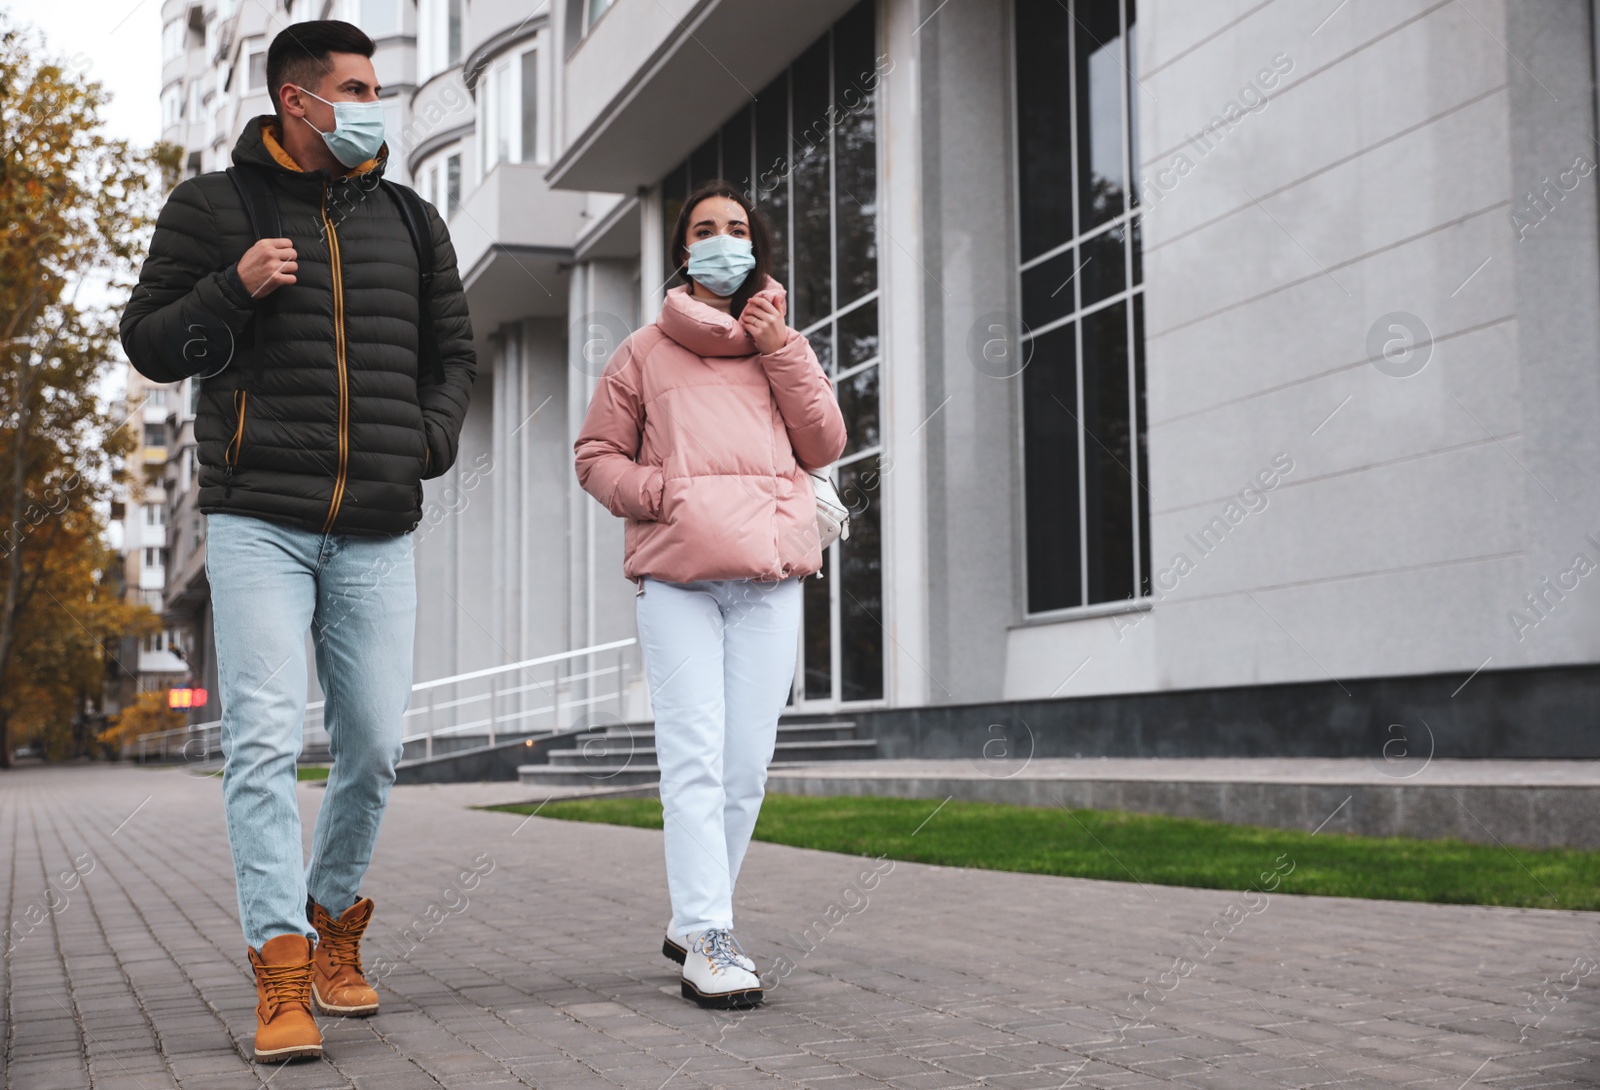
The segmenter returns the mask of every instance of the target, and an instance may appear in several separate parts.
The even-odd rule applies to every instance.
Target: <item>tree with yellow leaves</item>
[[[0,9],[0,767],[10,766],[13,723],[33,734],[57,730],[100,693],[98,680],[88,677],[114,627],[133,623],[133,610],[99,592],[99,576],[110,561],[101,544],[103,522],[99,510],[132,443],[95,387],[117,361],[116,315],[110,308],[82,302],[79,289],[93,277],[114,286],[131,284],[153,223],[159,197],[175,176],[178,152],[168,146],[139,151],[106,135],[98,112],[107,100],[103,89],[46,56],[37,33],[19,27]]]
[[[162,731],[180,729],[187,724],[183,714],[169,707],[166,692],[145,692],[139,694],[134,702],[124,707],[113,719],[111,727],[100,735],[99,741],[105,745],[119,747],[144,735]]]

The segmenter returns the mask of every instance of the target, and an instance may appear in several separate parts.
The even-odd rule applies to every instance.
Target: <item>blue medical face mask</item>
[[[307,124],[320,134],[336,159],[347,168],[353,168],[375,157],[384,144],[385,128],[383,107],[380,101],[332,103],[297,85],[299,90],[333,107],[335,119],[335,130],[325,134],[305,119]]]
[[[730,297],[738,290],[756,264],[751,241],[726,234],[721,234],[694,242],[688,246],[689,261],[687,267],[688,275],[699,284],[719,297]]]

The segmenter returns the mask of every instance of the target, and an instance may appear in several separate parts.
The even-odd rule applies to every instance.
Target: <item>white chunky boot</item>
[[[666,926],[662,948],[662,955],[681,965],[685,962],[689,944],[687,937],[675,930],[670,920]],[[738,943],[737,939],[732,939],[733,945],[737,960],[741,967],[753,974],[757,971],[754,961],[745,955]]]
[[[689,933],[681,981],[682,995],[704,1008],[719,1009],[744,1009],[756,1006],[762,1002],[763,994],[760,978],[740,964],[730,931],[718,928]]]

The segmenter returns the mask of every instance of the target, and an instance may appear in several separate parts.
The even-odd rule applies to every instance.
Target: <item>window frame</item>
[[[1028,360],[1034,340],[1064,327],[1073,326],[1075,380],[1079,413],[1084,413],[1084,320],[1118,305],[1123,305],[1130,422],[1131,537],[1133,584],[1129,598],[1090,602],[1087,429],[1079,419],[1077,425],[1079,605],[1031,610],[1028,546],[1027,444],[1024,382],[1016,382],[1013,406],[1021,517],[1016,538],[1020,622],[1025,625],[1150,610],[1154,601],[1150,586],[1149,491],[1142,478],[1149,472],[1140,453],[1139,424],[1142,419],[1148,435],[1148,418],[1138,401],[1138,368],[1144,365],[1135,308],[1142,305],[1146,284],[1142,274],[1132,283],[1139,235],[1134,230],[1146,211],[1138,200],[1137,149],[1131,145],[1138,132],[1129,89],[1135,52],[1129,35],[1128,8],[1139,0],[1099,0],[1117,4],[1122,55],[1120,134],[1125,185],[1123,211],[1084,230],[1079,223],[1080,162],[1077,36],[1085,28],[1077,9],[1082,0],[1061,0],[1069,15],[1066,83],[1070,90],[1068,115],[1072,232],[1068,238],[1024,261],[1022,254],[1022,148],[1019,105],[1021,75],[1017,45],[1018,23],[1015,2],[1007,7],[1010,20],[1006,35],[1009,64],[1011,174],[1015,181],[1016,212],[1012,224],[1013,288],[1020,316],[1023,307],[1023,273],[1121,228],[1125,233],[1123,287],[1083,306],[1081,284],[1074,272],[1074,308],[1032,329],[1019,321],[1019,351]]]
[[[266,92],[268,82],[265,71],[267,44],[263,35],[244,39],[241,43],[238,68],[241,74],[241,97],[259,92]],[[257,56],[261,57],[262,69],[260,84],[255,82],[254,63]]]
[[[476,87],[474,118],[476,152],[474,182],[478,184],[501,163],[540,165],[549,163],[549,96],[542,93],[545,72],[548,66],[546,30],[541,29],[516,46],[485,60]],[[526,57],[534,56],[534,148],[524,148],[526,94],[524,84]]]

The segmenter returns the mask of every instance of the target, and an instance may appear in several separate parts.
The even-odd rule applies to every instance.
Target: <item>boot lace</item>
[[[325,950],[331,966],[335,968],[347,965],[352,966],[359,974],[362,970],[359,943],[364,931],[364,926],[353,928],[343,926],[336,920],[328,919],[320,930],[319,949]]]
[[[739,960],[740,949],[730,930],[718,928],[705,931],[697,938],[694,950],[708,958],[716,966],[721,969],[744,969]]]
[[[265,994],[269,1010],[275,1013],[282,1006],[309,1005],[312,980],[312,964],[308,962],[300,965],[257,965],[257,977]]]

